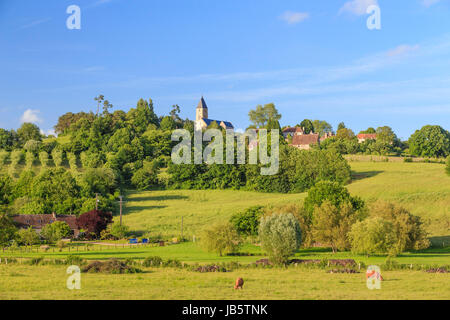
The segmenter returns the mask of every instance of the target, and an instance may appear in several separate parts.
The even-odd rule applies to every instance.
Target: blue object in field
[[[148,243],[148,239],[144,239],[146,238],[142,239],[142,243],[144,244]]]
[[[137,244],[138,243],[138,239],[129,239],[129,243],[132,244]]]

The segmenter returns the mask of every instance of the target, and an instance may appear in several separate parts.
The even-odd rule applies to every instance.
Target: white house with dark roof
[[[208,114],[208,108],[205,101],[203,97],[202,97],[196,109],[195,131],[196,130],[204,130],[214,122],[215,122],[221,127],[224,129],[234,129],[234,127],[231,122],[226,121],[209,119]]]

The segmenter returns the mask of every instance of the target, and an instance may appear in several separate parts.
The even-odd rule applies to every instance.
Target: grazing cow
[[[235,284],[234,288],[235,290],[239,289],[243,289],[244,281],[242,278],[237,278]]]

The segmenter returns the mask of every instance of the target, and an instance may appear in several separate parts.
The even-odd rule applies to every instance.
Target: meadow
[[[66,270],[67,266],[41,266],[9,265],[0,267],[0,299],[45,299],[60,300],[69,299],[73,300],[82,299],[146,299],[169,300],[175,299],[188,300],[204,299],[211,300],[254,300],[259,299],[272,300],[276,299],[291,300],[330,299],[431,299],[450,299],[450,289],[448,274],[429,274],[422,271],[391,271],[383,272],[384,281],[380,290],[369,290],[366,285],[365,273],[353,274],[330,274],[323,270],[281,269],[246,269],[223,273],[201,273],[169,268],[161,269],[145,268],[143,273],[118,275],[102,274],[81,274],[81,290],[67,290],[66,285],[67,275]],[[245,282],[243,290],[233,290],[234,279],[241,276]]]
[[[98,274],[82,274],[82,290],[69,291],[66,287],[66,265],[49,265],[5,264],[5,257],[28,259],[35,257],[42,257],[48,260],[65,258],[69,255],[76,255],[88,260],[104,260],[112,258],[141,260],[151,256],[158,256],[164,259],[175,259],[190,264],[210,264],[232,262],[249,264],[265,257],[259,246],[247,243],[239,250],[246,255],[220,257],[216,254],[205,252],[197,242],[192,242],[205,226],[222,221],[228,221],[233,214],[254,205],[273,206],[302,202],[307,194],[273,194],[228,190],[195,191],[191,190],[165,190],[144,192],[130,191],[127,195],[123,220],[137,237],[149,231],[152,235],[160,235],[167,239],[183,236],[189,241],[160,247],[155,245],[141,246],[128,246],[121,242],[115,242],[116,246],[71,243],[70,247],[42,252],[36,247],[33,252],[0,251],[0,299],[235,299],[239,300],[272,299],[450,299],[450,277],[446,274],[428,273],[422,270],[382,270],[384,280],[381,290],[367,290],[364,270],[357,274],[331,274],[322,269],[286,268],[264,269],[240,268],[224,273],[199,273],[183,269],[163,268],[143,268],[144,273],[120,275]],[[351,161],[353,180],[347,187],[352,194],[360,196],[368,203],[380,199],[400,204],[422,218],[433,244],[432,248],[418,252],[404,253],[392,259],[400,264],[419,266],[450,266],[450,177],[445,176],[443,164],[363,161]],[[293,258],[302,259],[351,259],[369,265],[383,265],[387,260],[386,256],[365,256],[342,252],[334,254],[327,248],[300,249]],[[233,281],[239,276],[245,279],[244,291],[233,291]]]
[[[183,216],[183,233],[190,238],[200,233],[203,227],[212,223],[226,221],[234,214],[251,206],[259,205],[263,206],[270,205],[275,206],[291,203],[302,203],[307,194],[269,194],[253,192],[226,190],[207,190],[203,191],[187,190],[169,190],[165,191],[128,192],[123,222],[130,227],[132,231],[140,234],[148,230],[157,234],[176,237],[181,236],[181,220]],[[450,236],[450,178],[444,173],[444,165],[432,163],[374,162],[364,162],[354,161],[350,163],[353,174],[353,182],[347,186],[351,193],[361,197],[369,203],[378,199],[393,202],[405,207],[412,213],[421,217],[426,225],[426,229],[432,237],[443,237]]]

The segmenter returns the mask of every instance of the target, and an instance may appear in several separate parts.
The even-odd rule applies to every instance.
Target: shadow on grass
[[[130,201],[160,201],[177,200],[181,200],[190,198],[188,196],[178,195],[162,195],[160,196],[144,196],[132,197],[127,200]]]
[[[352,171],[351,176],[353,181],[356,181],[365,179],[373,177],[378,175],[379,174],[383,173],[383,171],[376,171],[358,172]]]
[[[123,215],[127,215],[132,213],[139,212],[143,210],[147,210],[162,209],[168,207],[166,206],[129,206],[124,210]]]
[[[448,236],[444,236],[430,237],[429,239],[431,243],[431,248],[434,249],[440,249],[445,248],[448,250],[445,252],[450,252],[450,235]]]

